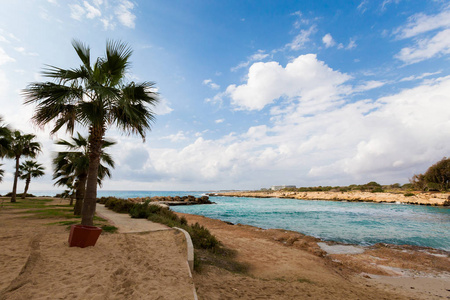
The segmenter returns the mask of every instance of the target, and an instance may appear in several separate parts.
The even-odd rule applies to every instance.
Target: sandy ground
[[[192,280],[187,269],[184,236],[176,230],[168,230],[139,234],[129,234],[121,233],[101,235],[95,247],[80,248],[68,246],[69,231],[64,226],[47,224],[59,220],[24,218],[23,212],[0,208],[0,299],[171,299],[193,299]]]
[[[365,248],[363,252],[353,249],[355,254],[342,254],[342,249],[329,242],[324,249],[335,249],[337,254],[328,254],[317,244],[323,241],[297,233],[281,230],[264,230],[249,226],[233,225],[199,216],[185,215],[189,222],[198,222],[211,230],[225,246],[237,250],[237,260],[249,264],[249,274],[238,274],[205,264],[200,272],[195,272],[192,280],[187,271],[184,237],[176,230],[160,230],[155,232],[103,234],[95,246],[82,249],[67,247],[68,232],[65,226],[48,224],[59,220],[31,218],[16,210],[0,209],[0,299],[193,299],[192,283],[196,286],[199,299],[450,299],[450,260],[447,252],[413,247],[381,245]],[[148,221],[124,219],[116,224],[127,223],[133,230],[135,220],[141,222],[142,230],[146,230]]]
[[[376,193],[355,191],[347,192],[299,192],[277,191],[238,191],[232,192],[217,193],[217,195],[225,196],[248,197],[265,197],[286,198],[312,200],[323,200],[346,201],[362,201],[373,202],[402,203],[428,205],[443,205],[450,195],[449,193],[424,193],[414,192],[414,196],[407,196],[403,193]],[[213,198],[210,200],[214,201]]]
[[[237,250],[237,260],[249,264],[250,270],[248,275],[235,274],[213,266],[205,266],[201,272],[193,275],[199,299],[450,299],[450,260],[447,252],[430,249],[422,249],[410,247],[379,246],[366,249],[360,254],[328,254],[317,245],[320,240],[297,233],[281,230],[266,230],[244,225],[230,225],[221,221],[198,216],[179,213],[187,218],[189,222],[197,222],[205,226],[229,248]]]

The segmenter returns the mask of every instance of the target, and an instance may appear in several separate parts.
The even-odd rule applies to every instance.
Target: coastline
[[[239,197],[268,198],[285,198],[303,200],[321,200],[336,201],[359,202],[390,203],[397,203],[434,206],[444,206],[445,202],[449,199],[450,193],[415,192],[413,196],[405,196],[405,194],[393,193],[376,193],[355,191],[347,192],[333,192],[329,191],[323,192],[303,192],[281,191],[236,191],[232,192],[225,192],[211,193],[207,195],[214,196]]]

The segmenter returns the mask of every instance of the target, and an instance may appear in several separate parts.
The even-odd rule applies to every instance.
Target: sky
[[[71,44],[74,38],[90,46],[92,57],[103,56],[107,40],[122,40],[134,50],[126,81],[155,81],[160,101],[155,109],[156,119],[144,142],[139,136],[122,135],[116,128],[108,128],[106,137],[117,142],[109,151],[116,163],[111,179],[104,181],[102,190],[203,190],[267,188],[274,185],[319,186],[339,186],[375,181],[381,184],[406,183],[415,174],[425,172],[430,165],[450,154],[450,3],[438,0],[270,1],[230,0],[226,1],[136,0],[0,0],[0,115],[9,126],[27,133],[35,133],[44,150],[36,159],[46,167],[46,176],[31,181],[30,190],[64,190],[53,186],[51,161],[56,151],[65,150],[53,144],[58,139],[71,137],[63,130],[51,137],[50,126],[41,129],[32,123],[33,105],[24,105],[22,91],[29,83],[49,81],[40,74],[46,65],[75,69],[81,63]],[[5,174],[0,191],[11,191],[13,178],[13,160],[2,159]],[[80,134],[87,134],[86,128],[78,127]],[[20,181],[19,192],[25,184]]]

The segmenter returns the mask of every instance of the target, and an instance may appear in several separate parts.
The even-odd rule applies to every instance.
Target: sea
[[[249,225],[265,229],[275,228],[295,231],[325,240],[366,246],[378,243],[382,243],[428,247],[450,251],[450,209],[443,207],[385,203],[344,202],[320,200],[305,200],[268,198],[209,197],[216,205],[172,206],[172,210],[179,212],[200,215],[233,223]],[[161,196],[177,196],[192,195],[197,197],[207,194],[203,191],[106,191],[100,190],[97,197],[111,196],[126,198]],[[53,195],[57,193],[44,191],[34,194],[39,195]]]

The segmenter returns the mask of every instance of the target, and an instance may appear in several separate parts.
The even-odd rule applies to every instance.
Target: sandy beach
[[[95,247],[84,248],[68,247],[68,226],[54,225],[62,219],[39,218],[22,210],[0,208],[0,299],[153,299],[193,299],[192,280],[187,270],[184,237],[178,232],[174,230],[159,231],[142,234],[118,233],[101,235]],[[62,201],[55,200],[56,205]]]
[[[347,192],[300,192],[278,191],[235,191],[231,192],[224,192],[214,193],[218,196],[239,197],[246,197],[267,198],[271,197],[278,198],[287,198],[309,200],[322,200],[345,201],[358,201],[384,203],[402,203],[422,205],[435,205],[442,206],[449,197],[449,193],[414,192],[412,196],[407,196],[403,193],[376,193],[355,191]]]
[[[248,273],[234,273],[204,262],[200,270],[193,273],[193,280],[186,271],[186,251],[181,234],[174,230],[163,230],[147,233],[107,233],[101,235],[96,246],[82,249],[67,247],[68,227],[55,224],[65,219],[39,217],[27,211],[2,207],[0,211],[0,270],[0,299],[193,299],[192,286],[194,282],[199,299],[447,299],[450,295],[450,260],[447,252],[431,249],[403,246],[376,245],[353,254],[331,254],[320,247],[321,240],[294,232],[282,230],[263,230],[252,226],[234,225],[200,216],[183,214],[190,223],[197,222],[206,227],[228,248],[237,251],[236,261],[248,265]],[[67,204],[59,199],[49,204]],[[327,242],[326,247],[342,246]],[[202,255],[198,252],[198,259],[202,261]]]

